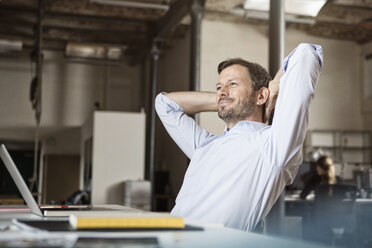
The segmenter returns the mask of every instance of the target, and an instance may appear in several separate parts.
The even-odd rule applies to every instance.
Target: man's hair
[[[252,87],[254,91],[258,90],[263,87],[268,87],[269,83],[272,79],[267,70],[260,65],[256,63],[252,63],[247,61],[240,58],[232,58],[234,59],[229,59],[222,62],[218,65],[218,74],[220,74],[222,70],[228,67],[236,64],[241,65],[247,68],[252,81]]]

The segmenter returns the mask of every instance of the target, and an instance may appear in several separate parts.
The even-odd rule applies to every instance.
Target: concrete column
[[[269,30],[269,72],[272,77],[274,77],[278,69],[280,68],[282,60],[284,59],[284,51],[285,29],[285,23],[284,0],[270,0],[270,7]],[[285,205],[284,198],[285,192],[283,191],[281,195],[266,218],[265,224],[266,228],[266,232],[271,235],[279,235],[283,234],[285,222]]]
[[[191,32],[190,39],[191,37],[190,43],[191,47],[190,62],[190,91],[200,91],[200,69],[201,37],[201,24],[203,16],[205,0],[194,0],[190,8],[190,12],[192,20],[191,23]],[[196,122],[199,123],[199,116],[198,113],[195,117]]]
[[[156,97],[158,80],[158,62],[161,52],[161,42],[154,41],[150,55],[151,56],[150,71],[150,83],[149,92],[150,100],[146,116],[146,152],[145,175],[145,179],[151,181],[151,200],[152,210],[155,210],[154,185],[154,180],[155,158],[155,113],[154,102]]]
[[[274,77],[278,69],[280,68],[282,60],[284,59],[285,31],[285,23],[284,0],[270,0],[270,7],[269,30],[269,72],[272,77]]]

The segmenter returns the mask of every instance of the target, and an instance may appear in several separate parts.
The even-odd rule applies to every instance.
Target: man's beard
[[[254,108],[255,95],[253,91],[252,93],[248,99],[244,99],[241,101],[237,102],[236,106],[230,107],[232,108],[224,109],[229,106],[224,106],[220,108],[218,108],[218,116],[227,123],[236,123],[242,120],[245,120],[252,115]],[[230,99],[226,97],[227,98],[220,98],[223,99]]]

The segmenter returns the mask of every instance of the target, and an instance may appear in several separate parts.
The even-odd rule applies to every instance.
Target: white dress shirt
[[[316,83],[322,68],[322,49],[319,45],[300,44],[283,62],[282,70],[284,74],[280,80],[280,90],[277,101],[272,126],[257,122],[241,121],[229,131],[225,130],[222,136],[212,134],[198,126],[193,119],[186,115],[181,107],[161,93],[156,97],[156,110],[162,122],[169,134],[191,161],[185,175],[182,187],[177,197],[175,206],[171,214],[191,220],[203,221],[209,223],[218,223],[230,227],[249,231],[253,229],[260,220],[266,216],[286,185],[292,182],[302,161],[302,148],[308,123],[308,115],[309,105],[313,97]]]

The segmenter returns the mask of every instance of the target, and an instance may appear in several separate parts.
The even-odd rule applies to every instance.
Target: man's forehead
[[[234,65],[229,66],[225,68],[221,71],[220,75],[223,74],[235,74],[239,73],[248,75],[249,77],[250,75],[248,68],[242,65],[238,64],[234,64]]]
[[[246,79],[251,80],[250,74],[247,67],[237,64],[233,64],[235,65],[232,65],[223,69],[219,75],[219,80],[229,81],[235,79]]]

